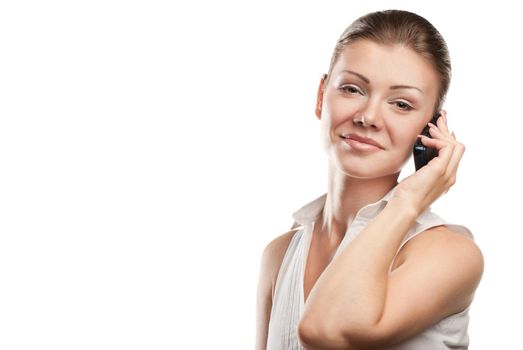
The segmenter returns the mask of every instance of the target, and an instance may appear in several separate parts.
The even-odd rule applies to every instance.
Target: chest
[[[304,275],[304,283],[303,287],[304,297],[304,301],[306,301],[311,290],[322,273],[328,265],[331,262],[335,252],[335,249],[328,249],[320,245],[313,240],[311,243],[306,260]]]

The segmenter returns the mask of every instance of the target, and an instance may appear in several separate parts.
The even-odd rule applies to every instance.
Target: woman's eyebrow
[[[354,75],[358,77],[362,80],[368,84],[370,83],[370,80],[364,76],[356,72],[349,70],[342,70],[342,72],[346,72]]]
[[[406,88],[413,89],[417,90],[423,94],[425,93],[420,89],[416,87],[407,85],[393,85],[395,86],[391,86],[389,89],[393,90],[396,89],[401,89]]]
[[[420,89],[414,86],[406,85],[394,85],[390,87],[391,90],[408,88],[417,90],[423,94],[425,93]],[[342,70],[342,72],[346,72],[350,74],[352,74],[356,76],[368,84],[370,83],[370,80],[366,77],[359,73],[349,70]]]

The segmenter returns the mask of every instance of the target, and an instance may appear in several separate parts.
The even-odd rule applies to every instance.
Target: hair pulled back
[[[427,20],[421,16],[414,13],[402,10],[386,10],[369,13],[360,17],[344,30],[337,42],[331,58],[327,79],[329,81],[332,70],[340,55],[348,45],[358,40],[366,39],[376,43],[388,45],[395,44],[404,45],[419,54],[430,62],[440,77],[438,94],[434,110],[439,110],[443,104],[451,79],[451,65],[449,52],[445,40],[436,28]]]

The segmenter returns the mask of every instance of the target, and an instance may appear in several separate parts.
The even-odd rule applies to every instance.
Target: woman
[[[292,230],[269,242],[262,255],[257,297],[256,349],[467,349],[469,342],[467,331],[469,309],[483,272],[483,257],[469,230],[465,226],[449,224],[431,211],[430,205],[455,183],[457,168],[465,148],[448,129],[445,110],[441,109],[450,81],[450,62],[447,47],[439,32],[424,18],[406,11],[391,10],[368,14],[358,19],[344,31],[337,43],[328,72],[320,80],[315,114],[320,121],[322,144],[328,156],[328,187],[326,193],[305,205],[293,214],[295,222]],[[401,168],[409,159],[418,138],[426,146],[437,150],[438,155],[427,164],[398,184]],[[438,111],[437,125],[430,123],[430,137],[418,135]]]

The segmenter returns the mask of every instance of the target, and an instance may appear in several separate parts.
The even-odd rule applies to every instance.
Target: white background
[[[450,127],[467,147],[454,187],[432,207],[448,221],[468,225],[485,255],[485,272],[470,313],[471,349],[509,349],[520,343],[522,241],[520,225],[521,169],[520,160],[522,54],[520,50],[521,16],[515,5],[501,1],[469,4],[407,1],[319,1],[314,3],[273,1],[194,1],[182,4],[165,1],[5,1],[0,6],[0,349],[249,349],[254,347],[255,298],[260,256],[265,245],[292,225],[291,213],[326,190],[326,159],[319,145],[319,122],[314,115],[316,91],[321,74],[325,73],[338,35],[357,17],[371,11],[398,7],[419,13],[433,23],[446,38],[452,58],[453,77],[446,104]]]

